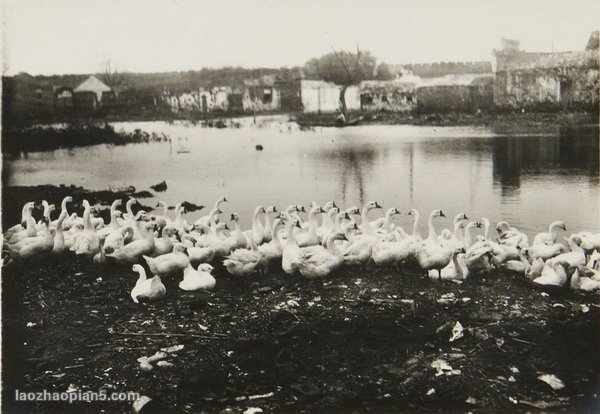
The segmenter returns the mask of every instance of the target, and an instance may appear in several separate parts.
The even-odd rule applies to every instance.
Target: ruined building
[[[540,109],[563,108],[581,108],[586,109],[598,107],[599,75],[599,32],[595,31],[591,36],[585,49],[581,51],[553,53],[526,52],[519,49],[519,42],[515,40],[502,39],[502,49],[494,52],[496,59],[496,70],[494,86],[494,104],[499,107],[512,108],[536,108]]]

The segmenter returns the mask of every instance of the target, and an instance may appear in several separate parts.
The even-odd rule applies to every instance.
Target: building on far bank
[[[256,79],[246,80],[242,81],[244,85],[242,103],[244,112],[252,113],[257,112],[272,112],[281,110],[281,92],[275,85],[276,81],[275,76],[272,75],[268,76],[263,76]]]
[[[94,110],[104,101],[112,100],[112,89],[94,76],[90,76],[74,89],[74,102],[76,109],[87,110]]]
[[[301,79],[300,83],[302,108],[304,113],[332,113],[340,110],[340,98],[341,86],[334,84],[334,83],[321,80],[315,80]]]
[[[409,77],[383,81],[384,80],[374,80],[362,81],[360,84],[360,106],[363,111],[407,112],[413,110],[416,106],[416,82],[420,79],[410,75]]]
[[[492,74],[465,74],[461,75],[447,75],[442,77],[436,78],[423,79],[416,89],[416,93],[417,109],[421,112],[461,112],[474,113],[490,109],[493,105],[493,86],[494,80]]]
[[[74,108],[74,102],[73,97],[74,93],[72,88],[63,86],[61,87],[54,87],[53,95],[54,113],[56,115],[63,115],[68,114],[72,112]]]
[[[511,108],[523,108],[527,107],[543,109],[562,108],[590,108],[598,106],[599,75],[599,32],[595,31],[591,35],[585,49],[581,51],[561,52],[527,52],[520,49],[518,40],[502,39],[502,49],[494,51],[496,59],[496,68],[494,88],[494,104],[500,107]]]

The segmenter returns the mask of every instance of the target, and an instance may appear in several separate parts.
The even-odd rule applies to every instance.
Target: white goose
[[[284,224],[283,220],[279,218],[275,219],[273,224],[272,231],[273,237],[271,241],[258,246],[258,249],[268,262],[269,261],[281,258],[283,253],[283,245],[280,236],[280,231]]]
[[[153,228],[154,230],[154,224],[150,223],[146,223],[142,228],[145,233],[142,239],[135,240],[125,245],[121,248],[116,250],[110,254],[106,253],[105,256],[114,259],[117,263],[130,264],[141,262],[143,256],[152,254],[155,246]]]
[[[283,245],[282,258],[282,268],[286,274],[294,274],[298,268],[300,249],[295,240],[294,231],[294,227],[301,228],[298,220],[291,217],[288,213],[285,212],[281,214],[285,221],[285,231],[288,236]]]
[[[26,230],[27,222],[28,217],[31,217],[32,212],[34,208],[35,204],[34,202],[28,202],[23,205],[21,215],[21,219],[20,223],[13,226],[8,229],[4,234],[4,239],[7,241],[15,234]]]
[[[68,216],[68,212],[63,210],[59,216],[56,223],[56,233],[54,239],[54,245],[52,251],[53,255],[59,255],[63,254],[66,249],[64,235],[62,226],[64,221]]]
[[[392,217],[401,213],[396,207],[394,207],[387,210],[383,219],[381,219],[381,225],[375,230],[378,235],[383,239],[391,241],[395,239],[395,234],[393,231],[393,226],[391,222]],[[372,222],[372,226],[374,227]]]
[[[325,212],[320,206],[314,206],[310,211],[308,216],[309,228],[308,232],[300,232],[295,235],[297,243],[300,247],[305,247],[313,245],[317,245],[319,241],[317,230],[318,226],[318,215]]]
[[[42,259],[49,255],[52,251],[54,246],[54,238],[56,233],[56,229],[50,229],[48,220],[44,219],[44,225],[43,234],[41,238],[32,243],[27,244],[19,248],[8,245],[9,251],[12,259],[23,261],[35,259]]]
[[[428,222],[428,230],[429,228],[428,238],[415,247],[414,255],[420,267],[427,272],[432,269],[437,270],[439,279],[442,279],[441,270],[449,264],[456,249],[454,248],[442,245],[438,242],[434,224],[434,219],[440,217],[446,217],[442,210],[433,210],[430,214]]]
[[[140,264],[133,264],[132,270],[139,275],[135,286],[131,291],[130,295],[135,303],[158,300],[166,295],[166,289],[159,276],[155,276],[149,279],[147,278],[145,270]]]
[[[464,248],[461,247],[455,248],[452,254],[452,258],[448,265],[443,268],[438,272],[435,268],[428,271],[428,277],[433,279],[436,278],[444,280],[463,280],[467,279],[469,275],[469,271],[466,265],[465,260]]]
[[[74,244],[70,249],[78,255],[83,255],[92,257],[94,255],[99,251],[99,239],[91,220],[91,206],[87,200],[83,200],[82,204],[84,207],[83,219],[84,223],[84,229],[76,238]]]
[[[568,267],[568,263],[557,261],[551,264],[549,263],[545,263],[540,276],[533,280],[534,283],[542,285],[552,286],[556,286],[561,287],[566,285],[568,280],[568,275],[566,269]]]
[[[267,243],[273,240],[273,218],[269,215],[274,214],[278,214],[277,208],[273,205],[268,205],[265,210],[265,220],[264,229],[263,242]]]
[[[542,244],[546,244],[551,245],[555,243],[557,238],[557,231],[560,229],[566,231],[566,224],[562,221],[553,221],[549,226],[548,232],[544,232],[536,234],[533,241],[533,245]]]
[[[377,242],[378,238],[368,219],[368,213],[374,209],[380,209],[382,208],[376,200],[366,203],[361,214],[361,220],[362,224],[359,226],[362,232],[362,235],[355,237],[344,249],[342,253],[345,264],[354,265],[364,264],[371,260],[373,245]]]
[[[322,225],[317,228],[317,235],[319,239],[319,242],[325,242],[329,235],[336,231],[335,219],[336,215],[341,212],[337,206],[333,206],[328,209],[323,217]]]
[[[199,224],[203,224],[207,226],[208,226],[213,222],[213,218],[212,216],[215,211],[218,211],[220,215],[221,213],[222,215],[221,206],[223,203],[228,202],[227,196],[226,195],[221,197],[215,202],[214,206],[211,210],[208,215],[203,216],[197,220],[194,224],[194,225]],[[218,224],[218,219],[216,219],[216,224]]]
[[[585,251],[581,247],[582,239],[576,235],[572,235],[568,238],[564,238],[570,248],[570,252],[566,252],[554,257],[547,260],[547,263],[551,264],[555,262],[560,262],[567,263],[568,265],[567,269],[575,268],[579,266],[583,266],[586,264],[586,260]]]
[[[344,259],[335,248],[335,240],[346,240],[346,236],[342,233],[337,232],[329,236],[326,249],[319,245],[306,247],[300,249],[300,254],[298,258],[298,269],[301,275],[308,279],[321,278],[325,277],[338,268],[344,263]]]
[[[211,290],[216,286],[216,281],[211,273],[214,267],[207,263],[203,263],[198,266],[197,270],[193,268],[190,263],[184,270],[183,279],[179,284],[179,288],[186,291],[205,290]]]
[[[225,223],[219,223],[215,228],[211,227],[201,224],[195,226],[199,228],[205,233],[203,237],[197,240],[196,247],[210,247],[214,252],[214,257],[219,258],[225,257],[231,253],[231,248],[230,243],[218,236],[217,229],[223,228],[227,228]]]
[[[154,251],[152,255],[154,257],[166,254],[172,252],[176,241],[175,235],[177,234],[177,230],[175,227],[167,226],[162,227],[161,238],[155,237],[154,245],[155,243]]]
[[[264,236],[264,227],[262,223],[260,218],[261,214],[265,214],[265,210],[263,206],[258,206],[255,210],[253,216],[252,224],[252,228],[243,232],[243,234],[247,236],[252,238],[253,242],[257,245],[262,244]],[[248,244],[247,247],[251,247]]]
[[[162,277],[179,274],[181,272],[191,263],[186,253],[186,247],[179,243],[174,246],[173,251],[153,258],[146,255],[142,255],[152,273],[157,274]]]
[[[223,264],[229,273],[235,276],[241,277],[256,273],[258,271],[263,269],[266,264],[266,260],[257,248],[256,244],[251,236],[246,234],[247,242],[250,246],[250,249],[240,248],[235,250],[229,255],[225,257]]]
[[[20,230],[13,232],[7,240],[7,244],[14,244],[26,238],[30,237],[34,237],[37,235],[36,224],[35,220],[31,215],[35,206],[34,202],[27,202],[24,207],[25,216],[24,221],[25,221],[24,228]]]

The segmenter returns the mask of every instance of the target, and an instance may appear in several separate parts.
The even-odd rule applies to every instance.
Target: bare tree
[[[107,60],[102,71],[99,75],[100,80],[102,80],[105,84],[111,88],[116,97],[118,97],[120,91],[124,89],[126,85],[126,77],[125,73],[119,72],[116,67],[113,68],[110,60]]]

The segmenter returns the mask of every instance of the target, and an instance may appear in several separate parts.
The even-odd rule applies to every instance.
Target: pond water
[[[150,200],[140,200],[143,204],[152,205],[159,199],[174,204],[183,200],[207,206],[205,210],[186,215],[190,221],[207,212],[219,196],[227,194],[230,200],[225,206],[227,212],[237,211],[244,226],[249,226],[254,206],[274,204],[281,208],[293,203],[309,204],[313,200],[321,204],[332,199],[342,206],[359,206],[370,200],[377,200],[385,209],[395,206],[405,213],[413,207],[420,210],[422,234],[426,234],[426,216],[433,209],[441,208],[449,218],[436,221],[437,227],[451,227],[452,215],[463,211],[470,217],[486,216],[494,223],[503,219],[531,235],[545,230],[551,221],[561,219],[566,222],[569,233],[582,230],[599,231],[599,149],[597,128],[556,128],[509,130],[475,127],[366,126],[342,128],[319,128],[305,132],[279,118],[256,124],[244,119],[242,128],[213,129],[179,123],[152,122],[116,123],[114,128],[130,131],[139,128],[148,132],[163,132],[172,138],[172,143],[131,144],[124,146],[98,146],[29,154],[4,160],[9,185],[74,184],[90,189],[106,189],[110,186],[134,185],[139,191],[165,180],[169,189]],[[403,214],[394,221],[410,229],[411,217]]]

